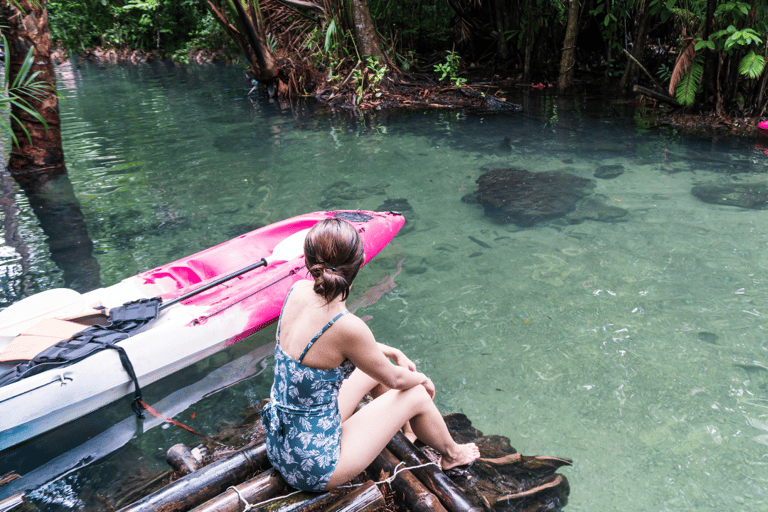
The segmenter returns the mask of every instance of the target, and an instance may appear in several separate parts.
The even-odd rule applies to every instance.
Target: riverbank
[[[523,108],[515,101],[524,93],[534,92],[545,95],[558,94],[551,83],[520,83],[511,79],[488,80],[483,70],[474,69],[460,74],[468,82],[461,88],[439,81],[428,72],[429,66],[423,66],[420,72],[400,74],[394,77],[386,77],[379,83],[367,88],[356,87],[352,70],[340,84],[326,82],[317,87],[313,96],[333,109],[357,111],[370,111],[403,108],[427,108],[469,110],[517,111]],[[712,112],[694,113],[691,108],[671,107],[637,93],[623,94],[589,74],[577,75],[573,89],[566,94],[570,96],[601,96],[607,101],[623,102],[636,107],[646,126],[668,126],[690,135],[756,137],[759,118],[737,117],[725,118]],[[173,60],[161,50],[149,52],[138,50],[95,47],[78,54],[79,58],[101,64],[125,64],[138,65],[157,60]],[[195,50],[185,55],[183,65],[207,65],[219,62],[232,62],[223,51]],[[69,57],[65,50],[57,49],[51,55],[55,63],[60,64]]]

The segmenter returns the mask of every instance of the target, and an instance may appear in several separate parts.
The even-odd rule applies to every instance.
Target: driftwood
[[[449,472],[452,480],[465,492],[469,499],[476,503],[492,506],[494,511],[521,511],[530,512],[559,510],[566,505],[569,492],[569,485],[565,476],[555,473],[559,467],[573,464],[569,459],[544,456],[526,456],[516,452],[506,437],[493,435],[485,436],[478,430],[471,426],[471,422],[462,414],[445,415],[446,422],[455,440],[460,443],[473,442],[477,444],[483,456],[467,468],[458,468]]]
[[[182,442],[171,447],[166,454],[166,461],[174,470],[179,476],[183,476],[193,472],[199,469],[200,465],[199,461],[194,456],[189,448]]]
[[[244,448],[228,458],[220,460],[181,478],[173,483],[119,511],[121,512],[181,512],[218,495],[231,486],[241,482],[254,473],[269,467],[265,444],[254,447]]]
[[[397,500],[403,502],[410,512],[447,512],[436,496],[427,489],[409,469],[398,473],[389,485],[394,493]],[[369,472],[373,474],[375,478],[382,480],[391,477],[400,462],[386,447],[369,466]]]
[[[286,492],[290,488],[276,469],[271,468],[252,479],[230,489],[195,508],[192,512],[242,512],[244,505],[243,500],[249,503],[256,503],[264,501]]]
[[[477,505],[470,501],[464,493],[437,465],[428,465],[423,467],[411,470],[420,481],[436,495],[449,512],[483,512],[485,507]],[[417,448],[399,431],[386,447],[409,467],[433,462]]]
[[[676,107],[682,106],[672,97],[666,95],[638,85],[633,85],[633,92],[639,93],[662,102],[669,104]]]

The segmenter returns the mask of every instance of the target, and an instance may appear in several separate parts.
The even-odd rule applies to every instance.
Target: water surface
[[[647,129],[622,106],[585,98],[521,97],[526,110],[516,114],[462,113],[451,111],[384,113],[355,117],[333,115],[315,107],[246,96],[249,86],[241,68],[213,66],[190,70],[162,64],[101,68],[79,61],[61,67],[63,137],[71,180],[82,209],[105,285],[226,240],[251,229],[308,211],[339,208],[402,209],[408,222],[396,239],[359,274],[352,299],[403,265],[394,290],[362,310],[379,341],[404,349],[435,382],[440,410],[465,413],[483,433],[506,435],[521,453],[570,457],[575,466],[562,469],[572,485],[568,510],[725,510],[766,507],[768,496],[768,343],[762,317],[768,313],[766,211],[704,202],[690,194],[695,185],[763,184],[768,158],[753,140],[684,136],[670,129]],[[567,218],[524,227],[496,222],[466,196],[477,190],[477,177],[496,167],[567,173],[592,180],[592,191],[581,207]],[[78,510],[102,506],[96,495],[110,496],[130,488],[134,480],[166,470],[163,454],[175,442],[197,443],[190,434],[159,426],[135,437],[117,452],[36,492],[36,503],[47,510]],[[13,234],[25,243],[0,245],[0,299],[7,304],[30,293],[62,285],[62,279],[26,200],[16,193]],[[129,417],[128,399],[0,457],[0,473],[15,467],[28,471]],[[265,368],[250,362],[259,375],[187,407],[178,418],[207,433],[237,419],[244,406],[269,394],[271,362]],[[147,389],[155,402],[273,339],[274,327],[209,360]],[[600,211],[623,212],[596,220]]]

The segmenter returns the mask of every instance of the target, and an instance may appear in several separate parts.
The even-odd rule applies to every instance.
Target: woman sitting
[[[457,444],[452,438],[440,413],[434,404],[435,386],[427,376],[416,371],[414,364],[399,350],[376,342],[372,333],[365,323],[346,309],[346,301],[353,281],[364,260],[362,240],[353,225],[341,219],[326,219],[313,227],[307,235],[304,246],[306,265],[315,282],[301,281],[294,285],[285,300],[278,323],[275,353],[275,377],[269,402],[263,412],[268,457],[289,484],[299,489],[317,491],[333,489],[365,470],[401,427],[412,438],[417,438],[440,453],[442,469],[468,464],[480,456],[476,444]],[[355,412],[362,398],[370,392],[375,399]]]

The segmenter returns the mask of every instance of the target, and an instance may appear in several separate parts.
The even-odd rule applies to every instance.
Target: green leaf
[[[739,65],[739,72],[741,75],[746,76],[751,79],[756,79],[760,77],[765,67],[765,60],[762,56],[757,54],[753,51],[750,51],[741,61]]]
[[[697,95],[703,72],[703,64],[701,59],[697,58],[677,85],[675,92],[676,99],[679,104],[688,106],[694,104],[696,93]]]

